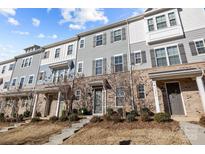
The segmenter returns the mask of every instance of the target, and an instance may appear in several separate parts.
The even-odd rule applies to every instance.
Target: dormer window
[[[156,22],[158,31],[160,29],[162,29],[167,27],[166,19],[166,16],[165,15],[161,15],[161,16],[156,17]]]

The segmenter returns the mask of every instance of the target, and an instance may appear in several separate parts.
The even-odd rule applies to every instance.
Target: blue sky
[[[96,9],[92,8],[88,9],[49,9],[47,8],[43,9],[37,8],[39,9],[0,9],[0,61],[2,61],[11,58],[16,55],[24,53],[23,49],[31,45],[35,44],[40,45],[44,45],[69,38],[80,32],[84,31],[108,24],[135,15],[142,13],[145,9],[129,8],[116,8]]]

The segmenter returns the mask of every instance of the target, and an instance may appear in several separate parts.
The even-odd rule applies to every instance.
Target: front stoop
[[[192,145],[205,145],[205,128],[197,124],[193,124],[188,122],[180,122],[180,126],[181,128],[184,132],[186,136],[189,140]]]
[[[81,119],[80,122],[72,124],[72,126],[70,127],[64,128],[61,132],[60,134],[56,134],[52,135],[49,139],[49,142],[44,145],[58,145],[63,143],[63,141],[67,139],[74,134],[79,130],[86,124],[90,122],[90,118],[91,120],[92,116],[86,116],[85,119]]]
[[[199,121],[200,117],[198,116],[190,116],[180,115],[182,116],[178,115],[172,115],[171,118],[176,121],[180,121],[178,122],[183,121],[187,121],[185,122],[192,121]]]

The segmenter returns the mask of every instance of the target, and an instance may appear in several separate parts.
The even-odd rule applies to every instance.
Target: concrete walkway
[[[189,140],[191,144],[196,145],[205,145],[205,128],[200,126],[200,125],[189,123],[191,122],[180,122],[180,125],[181,129],[182,129]]]
[[[62,144],[64,140],[65,140],[71,136],[80,129],[86,124],[90,122],[90,118],[91,120],[92,116],[86,116],[85,119],[81,119],[78,123],[71,124],[73,125],[70,127],[64,128],[61,133],[62,134],[56,134],[52,135],[49,139],[49,142],[44,145],[57,145]]]
[[[17,123],[16,123],[12,126],[0,128],[0,133],[6,132],[10,130],[18,127],[25,124],[30,122],[32,120],[26,120],[25,122]]]

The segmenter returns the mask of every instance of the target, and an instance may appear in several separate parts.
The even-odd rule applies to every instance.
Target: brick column
[[[160,111],[159,99],[158,96],[157,85],[155,80],[152,80],[153,91],[154,93],[154,98],[155,102],[156,112],[159,113]]]
[[[201,76],[197,76],[199,77],[196,77],[196,81],[198,88],[202,103],[202,105],[205,113],[205,89],[202,77]]]

